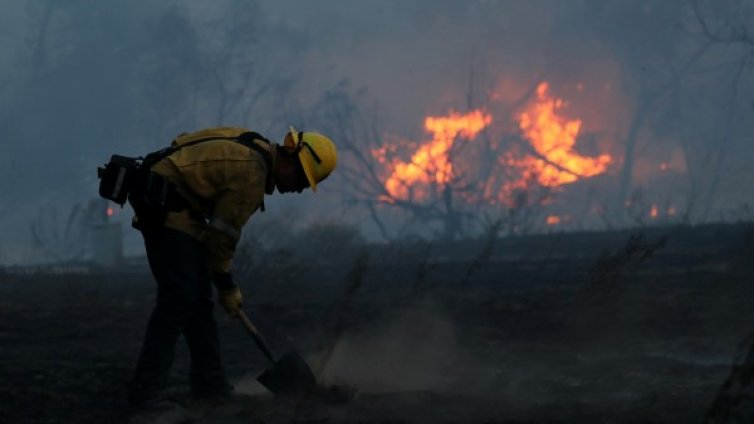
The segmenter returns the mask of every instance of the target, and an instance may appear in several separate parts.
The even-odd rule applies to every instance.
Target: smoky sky
[[[753,46],[726,38],[734,26],[751,24],[752,1],[697,2],[681,1],[459,1],[271,1],[102,1],[2,0],[0,22],[0,193],[3,233],[0,263],[30,262],[37,254],[28,234],[33,221],[63,222],[71,207],[97,197],[95,168],[112,154],[139,155],[166,145],[179,133],[216,125],[247,126],[279,142],[290,124],[315,130],[333,124],[318,113],[327,93],[345,93],[382,134],[419,141],[426,136],[421,125],[425,116],[483,107],[501,116],[512,114],[508,100],[538,80],[550,81],[553,91],[578,107],[586,126],[611,128],[599,135],[594,145],[618,156],[636,118],[641,116],[632,184],[653,184],[641,171],[654,165],[653,158],[684,163],[683,176],[664,189],[674,199],[704,198],[712,204],[703,220],[724,219],[726,211],[752,203],[750,164],[754,87],[749,64]],[[251,218],[263,222],[283,213],[298,216],[305,222],[334,221],[360,226],[367,235],[374,230],[367,213],[353,204],[342,190],[344,177],[336,172],[319,193],[269,198],[267,215]],[[589,88],[611,86],[609,94],[567,91],[579,83]],[[705,34],[693,9],[695,3],[713,35]],[[611,173],[617,182],[621,177],[619,165]],[[130,214],[125,210],[117,217],[127,223]],[[493,136],[504,129],[491,129]]]

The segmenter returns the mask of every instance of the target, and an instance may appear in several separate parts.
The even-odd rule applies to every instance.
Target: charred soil
[[[741,400],[734,407],[727,402],[749,389],[745,384],[732,384],[750,348],[747,337],[753,330],[754,229],[745,225],[663,228],[607,233],[560,234],[489,241],[362,246],[357,255],[331,263],[300,263],[284,268],[255,270],[243,282],[247,310],[278,353],[294,347],[306,358],[324,385],[344,392],[307,399],[276,399],[254,380],[268,365],[240,325],[216,311],[228,374],[235,384],[239,397],[223,405],[201,405],[188,400],[188,352],[181,340],[172,374],[173,390],[181,410],[173,422],[195,423],[376,422],[645,423],[689,423],[754,408]],[[26,272],[16,269],[0,273],[0,423],[127,423],[126,389],[154,298],[154,283],[146,271]]]

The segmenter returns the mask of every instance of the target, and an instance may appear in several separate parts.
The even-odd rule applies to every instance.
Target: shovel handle
[[[275,357],[268,345],[262,336],[258,331],[256,327],[250,320],[243,310],[239,310],[239,314],[238,317],[241,322],[247,331],[268,359],[274,364],[276,363]]]

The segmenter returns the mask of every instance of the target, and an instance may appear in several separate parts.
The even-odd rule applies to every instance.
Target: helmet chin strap
[[[310,144],[304,141],[303,146],[307,147],[317,164],[321,164],[322,162],[321,158],[320,158]]]

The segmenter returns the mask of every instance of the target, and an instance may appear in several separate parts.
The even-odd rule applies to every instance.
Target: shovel
[[[257,379],[266,388],[276,395],[295,396],[305,396],[314,392],[317,387],[316,378],[308,365],[301,356],[294,351],[290,351],[277,360],[275,356],[262,336],[254,325],[243,311],[239,311],[239,319],[255,342],[272,364],[272,367],[263,372]]]

